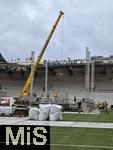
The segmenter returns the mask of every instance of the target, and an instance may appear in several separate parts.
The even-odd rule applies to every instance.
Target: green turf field
[[[100,129],[86,128],[82,128],[64,127],[51,127],[51,150],[107,150],[111,149],[113,150],[113,129]]]
[[[113,123],[113,111],[111,112],[109,112],[109,114],[104,113],[96,114],[63,114],[63,121],[68,121],[81,122],[85,122],[83,121],[88,122],[106,122]]]

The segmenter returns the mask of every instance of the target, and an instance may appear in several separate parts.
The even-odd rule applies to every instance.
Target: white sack
[[[49,118],[51,121],[62,120],[62,106],[58,105],[51,105],[50,113]]]
[[[34,107],[30,107],[29,114],[29,119],[38,120],[39,119],[39,115],[40,111],[38,108]]]
[[[39,119],[40,121],[47,120],[49,117],[50,110],[51,106],[51,104],[39,104],[40,114],[39,115]]]

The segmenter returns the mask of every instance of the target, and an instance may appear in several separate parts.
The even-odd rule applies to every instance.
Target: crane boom
[[[34,64],[33,69],[32,69],[30,74],[22,90],[19,95],[21,97],[23,97],[27,91],[31,83],[31,80],[34,76],[39,66],[39,64],[44,53],[46,49],[53,34],[59,22],[62,15],[64,15],[64,14],[61,10],[60,13],[56,21],[55,22],[55,23],[52,28],[51,31],[50,31],[46,41],[45,42],[41,50],[39,55],[36,60]]]

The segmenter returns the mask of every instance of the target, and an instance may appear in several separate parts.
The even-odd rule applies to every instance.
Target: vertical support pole
[[[46,59],[45,64],[45,95],[47,99],[48,89],[48,63]]]
[[[88,47],[86,47],[86,59],[85,72],[85,99],[89,99],[90,87],[90,52]]]
[[[30,87],[30,95],[32,98],[33,94],[33,86],[34,76],[32,75]],[[34,59],[34,51],[31,51],[31,73],[33,69]]]
[[[94,96],[95,88],[95,67],[93,59],[91,62],[91,96],[94,101],[94,97],[95,95]]]
[[[92,59],[91,64],[91,92],[93,93],[94,92],[95,84],[95,70],[94,61]]]

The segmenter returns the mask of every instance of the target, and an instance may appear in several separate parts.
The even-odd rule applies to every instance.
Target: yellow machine
[[[46,49],[53,34],[56,28],[57,24],[58,24],[60,19],[63,14],[64,16],[64,14],[61,10],[60,13],[57,19],[50,32],[47,38],[47,39],[44,44],[41,50],[39,55],[36,60],[33,66],[33,69],[32,69],[30,74],[22,90],[19,95],[21,97],[25,96],[25,94],[26,94],[31,83],[32,78],[33,78],[39,66],[39,64],[44,53]]]

